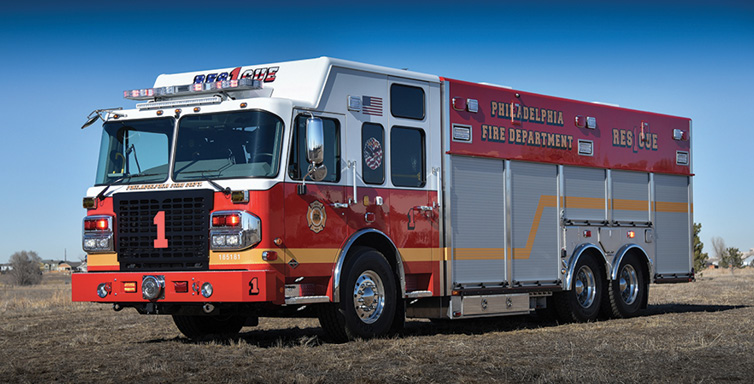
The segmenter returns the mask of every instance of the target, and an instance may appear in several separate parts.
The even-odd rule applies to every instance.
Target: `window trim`
[[[279,153],[277,167],[277,172],[271,176],[233,176],[214,178],[209,178],[209,180],[221,180],[244,179],[275,179],[279,177],[281,170],[283,150],[282,146],[285,134],[285,123],[281,117],[276,114],[266,110],[260,109],[250,109],[248,110],[236,110],[213,112],[207,114],[226,114],[244,112],[259,112],[266,113],[278,120],[281,126],[280,143],[281,147]],[[181,134],[180,125],[184,117],[191,116],[199,116],[197,115],[185,115],[176,120],[177,133],[175,139],[174,147],[171,151],[173,156],[171,160],[170,180],[175,181],[175,154],[177,150],[178,136]],[[178,182],[185,183],[195,181],[199,181],[202,179],[188,180],[179,179]]]
[[[296,133],[298,126],[297,122],[299,118],[306,118],[311,117],[311,113],[299,113],[293,117],[293,120],[291,126],[291,131],[288,158],[285,173],[290,180],[299,182],[303,181],[303,177],[298,178],[291,175],[290,167],[297,159],[292,157],[297,155],[295,150],[297,146]],[[337,137],[337,142],[339,150],[336,157],[337,166],[335,170],[328,169],[328,173],[337,171],[337,175],[335,181],[328,181],[324,180],[316,182],[312,180],[307,180],[307,183],[321,183],[338,184],[341,180],[341,172],[340,165],[342,161],[342,150],[344,146],[342,144],[342,134],[341,123],[339,119],[333,117],[319,116],[315,116],[324,120],[329,120],[335,122]]]
[[[360,150],[361,154],[362,171],[362,180],[365,184],[374,185],[384,185],[386,181],[386,165],[387,155],[385,139],[386,139],[385,129],[383,125],[378,123],[372,122],[363,122],[361,129],[361,146]],[[366,162],[364,158],[364,128],[369,125],[375,127],[379,127],[382,132],[382,139],[380,144],[382,145],[382,162],[381,166],[382,170],[381,177],[381,181],[377,183],[373,182],[368,182],[364,176],[366,174],[365,170]]]
[[[393,117],[413,120],[420,121],[425,120],[427,114],[426,101],[426,93],[423,87],[394,82],[390,86],[390,112]],[[393,103],[394,99],[393,94],[393,89],[395,86],[419,89],[422,93],[422,114],[420,118],[414,117],[412,116],[396,115],[393,110]]]
[[[424,129],[420,127],[414,127],[398,125],[392,125],[390,132],[390,140],[391,150],[390,161],[391,165],[390,170],[390,178],[391,182],[394,187],[411,188],[425,188],[427,184],[427,154],[426,133]],[[422,162],[422,177],[421,184],[417,186],[410,185],[402,185],[396,184],[393,178],[394,176],[393,167],[396,163],[393,158],[394,150],[393,142],[392,141],[394,136],[393,132],[396,128],[417,131],[421,134],[421,142],[422,146],[421,150]]]

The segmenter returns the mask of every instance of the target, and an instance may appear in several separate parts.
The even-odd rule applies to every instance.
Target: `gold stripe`
[[[605,210],[605,199],[603,198],[579,197],[573,196],[565,196],[565,207],[573,209],[598,209]]]
[[[400,248],[399,251],[404,262],[428,261],[432,261],[432,254],[433,248]]]
[[[612,204],[614,210],[635,211],[648,211],[649,204],[647,200],[639,200],[617,199],[613,199]]]
[[[117,257],[117,253],[109,253],[105,254],[88,254],[87,259],[87,265],[95,267],[110,266],[117,266],[119,265]]]
[[[557,201],[555,196],[541,195],[528,237],[526,247],[522,248],[513,248],[512,253],[512,259],[529,259],[538,228],[539,226],[544,208],[549,207],[557,207],[556,203]]]
[[[265,263],[276,264],[285,262],[283,259],[283,253],[278,249],[249,249],[251,250],[239,251],[210,251],[210,265],[216,266],[221,265],[255,264]],[[278,259],[270,262],[262,260],[262,253],[266,251],[273,251],[278,253]]]
[[[487,260],[504,259],[504,248],[454,248],[454,256],[456,260]]]
[[[689,211],[689,203],[667,202],[655,202],[655,210],[658,212],[670,212],[685,213]]]

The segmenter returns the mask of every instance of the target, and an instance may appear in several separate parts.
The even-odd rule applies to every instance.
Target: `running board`
[[[424,290],[426,291],[417,291],[407,292],[406,294],[406,298],[417,298],[430,297],[433,295],[433,291]]]

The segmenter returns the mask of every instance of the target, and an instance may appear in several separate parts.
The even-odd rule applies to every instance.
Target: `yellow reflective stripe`
[[[565,196],[565,207],[573,209],[598,209],[605,210],[605,199],[603,198],[579,197],[573,196]]]
[[[117,253],[109,253],[105,254],[87,254],[87,265],[95,267],[112,266],[117,266],[119,265],[117,257]]]
[[[684,213],[688,212],[690,207],[688,203],[668,202],[655,202],[655,211],[660,212],[673,212]]]
[[[635,211],[648,211],[649,204],[647,200],[639,200],[617,199],[613,199],[612,204],[614,210]]]

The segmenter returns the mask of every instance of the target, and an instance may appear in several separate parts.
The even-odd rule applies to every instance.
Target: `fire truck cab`
[[[327,335],[334,340],[386,335],[401,328],[406,316],[445,319],[524,314],[551,306],[564,321],[591,321],[600,316],[631,317],[647,306],[649,283],[693,281],[691,242],[693,218],[689,119],[541,95],[500,87],[323,57],[315,59],[158,76],[153,87],[124,91],[124,98],[137,101],[135,108],[95,110],[86,125],[103,120],[97,179],[84,198],[83,247],[87,254],[88,272],[73,274],[73,301],[112,303],[116,311],[130,306],[144,314],[171,314],[180,331],[190,338],[236,333],[245,325],[255,325],[259,316],[318,316]]]

